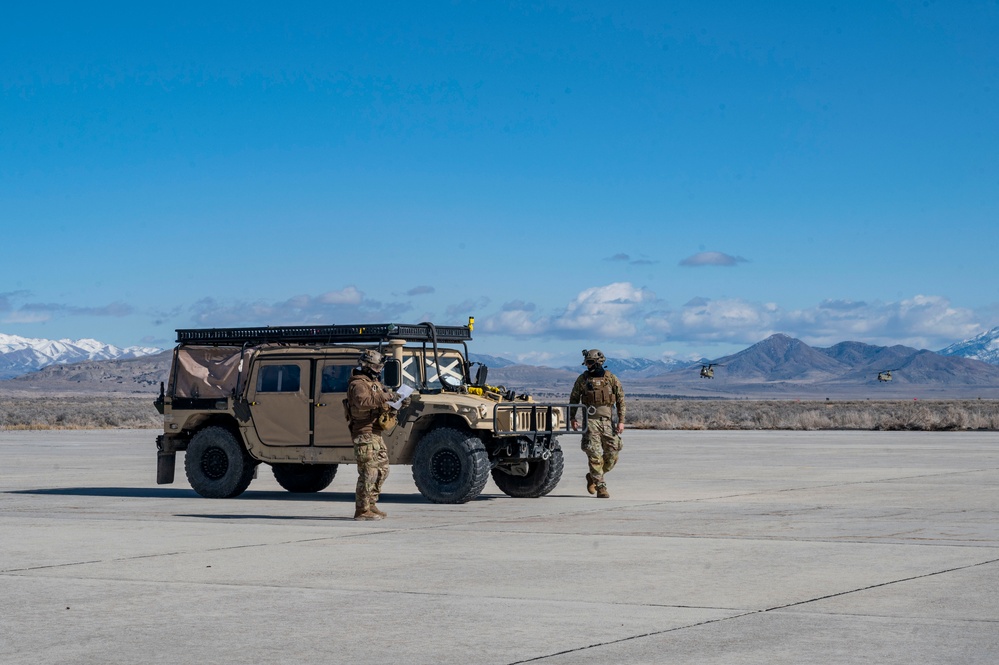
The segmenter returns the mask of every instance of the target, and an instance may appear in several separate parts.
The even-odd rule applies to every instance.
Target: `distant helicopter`
[[[880,382],[888,382],[892,381],[892,371],[898,371],[896,370],[887,370],[878,372],[877,379]]]
[[[700,371],[700,377],[710,379],[714,378],[714,367],[720,365],[717,363],[710,363],[708,364],[702,364]]]

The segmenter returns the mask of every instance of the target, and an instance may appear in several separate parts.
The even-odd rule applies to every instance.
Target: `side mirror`
[[[475,380],[473,385],[477,387],[484,387],[486,386],[488,371],[488,366],[480,364],[476,372]]]
[[[402,364],[398,359],[390,358],[385,361],[382,373],[382,382],[385,386],[394,390],[398,389],[402,384]]]

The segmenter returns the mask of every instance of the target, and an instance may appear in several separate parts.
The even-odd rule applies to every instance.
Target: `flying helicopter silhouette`
[[[890,370],[879,371],[877,375],[877,380],[880,382],[888,382],[892,381],[892,372],[897,370],[888,369]]]
[[[714,378],[714,370],[713,368],[720,365],[719,363],[711,363],[707,364],[702,364],[700,371],[700,377],[710,379]]]

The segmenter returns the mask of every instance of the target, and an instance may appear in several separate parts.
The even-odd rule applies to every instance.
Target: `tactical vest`
[[[606,374],[601,377],[588,376],[581,397],[582,403],[588,406],[593,406],[597,407],[606,406],[611,406],[615,402],[609,375]]]
[[[379,408],[359,408],[351,405],[349,399],[343,399],[343,405],[348,425],[355,424],[362,427],[370,424],[374,432],[383,431],[389,432],[395,428],[397,424],[395,412],[385,404]],[[351,377],[347,388],[356,381],[366,383],[369,390],[380,388],[380,384],[374,380],[362,374],[358,374]]]
[[[350,404],[348,399],[344,399],[344,404],[349,421],[364,421],[373,417],[379,410],[377,409],[368,409],[356,407]],[[372,390],[375,384],[373,380],[361,374],[356,374],[350,378],[348,386],[355,382],[359,382],[367,384],[367,389]]]

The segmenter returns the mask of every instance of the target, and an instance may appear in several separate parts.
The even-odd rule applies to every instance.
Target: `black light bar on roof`
[[[392,339],[399,339],[412,342],[433,342],[435,338],[438,343],[456,343],[471,340],[471,326],[436,326],[432,324],[388,324],[256,327],[231,328],[177,329],[177,343],[185,344],[237,345],[271,343],[293,343],[316,344],[376,342]]]

